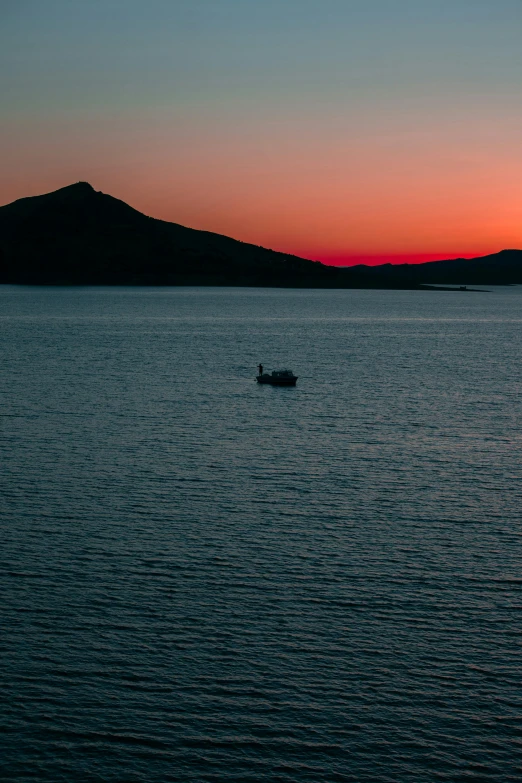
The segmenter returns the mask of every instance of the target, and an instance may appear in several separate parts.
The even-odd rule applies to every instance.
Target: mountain
[[[196,230],[148,217],[118,199],[94,190],[88,183],[80,182],[48,194],[21,199],[0,208],[0,283],[57,284],[257,285],[336,287],[341,277],[339,271],[315,262],[241,242],[218,234]]]
[[[522,283],[522,250],[508,250],[480,258],[446,260],[414,265],[383,265],[372,267],[362,265],[341,269],[245,243],[218,234],[196,230],[146,216],[118,199],[94,190],[88,183],[80,182],[48,194],[21,199],[0,208],[0,283],[46,284],[212,285],[418,289],[427,284],[503,284]]]
[[[360,265],[344,268],[343,273],[349,281],[358,286],[377,287],[413,287],[420,284],[456,284],[505,285],[522,283],[522,250],[508,249],[497,253],[470,259],[461,258],[428,262],[419,264],[404,264],[396,265],[386,264],[375,266]]]

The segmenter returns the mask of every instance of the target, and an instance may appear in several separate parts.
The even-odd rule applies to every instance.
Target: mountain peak
[[[95,190],[90,183],[83,181],[78,181],[78,182],[68,185],[51,192],[45,195],[52,196],[57,196],[61,195],[68,196],[84,196],[97,194]]]
[[[65,188],[62,189],[73,188],[76,190],[95,192],[94,189],[91,184],[85,181],[79,181]]]
[[[93,188],[90,183],[80,181],[49,193],[19,200],[0,208],[0,283],[9,282],[100,284],[191,285],[279,285],[316,286],[335,285],[338,276],[335,271],[313,262],[240,242],[225,236],[190,229],[176,224],[149,218],[122,201]]]

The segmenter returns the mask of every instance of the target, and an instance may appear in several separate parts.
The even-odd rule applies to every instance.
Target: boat
[[[291,370],[276,370],[271,373],[264,372],[256,376],[257,382],[261,384],[268,384],[276,386],[295,386],[298,379]]]

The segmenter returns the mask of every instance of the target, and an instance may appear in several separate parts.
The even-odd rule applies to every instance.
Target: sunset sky
[[[0,204],[83,180],[150,215],[330,263],[409,261],[482,254],[522,245],[522,4],[521,0],[137,0],[2,0],[0,7]]]

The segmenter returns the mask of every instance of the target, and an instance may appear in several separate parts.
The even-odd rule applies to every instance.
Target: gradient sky
[[[0,0],[0,204],[83,180],[148,214],[287,252],[336,263],[420,260],[487,253],[522,244],[522,0],[188,0]]]

